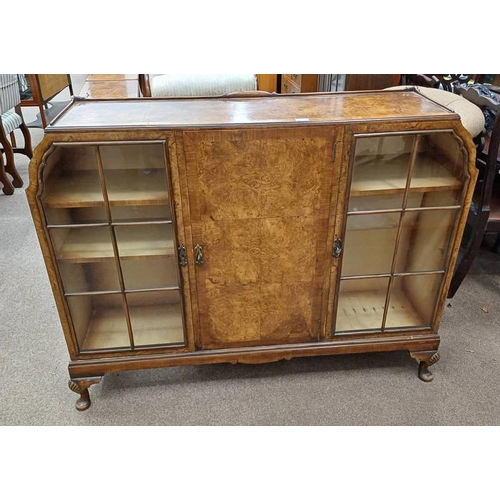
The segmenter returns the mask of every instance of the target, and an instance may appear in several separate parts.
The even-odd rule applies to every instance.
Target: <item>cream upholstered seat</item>
[[[485,119],[483,113],[480,108],[461,96],[444,90],[417,86],[405,86],[390,87],[383,90],[394,90],[410,88],[414,88],[423,95],[453,111],[459,115],[463,125],[469,132],[473,138],[477,136],[483,131],[485,124]]]
[[[168,97],[191,96],[218,96],[234,92],[243,91],[253,91],[257,90],[257,82],[256,75],[252,74],[149,74],[149,81],[151,97]]]

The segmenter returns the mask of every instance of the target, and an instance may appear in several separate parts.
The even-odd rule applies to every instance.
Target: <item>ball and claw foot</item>
[[[102,377],[92,377],[85,379],[70,379],[69,384],[68,382],[69,389],[76,393],[80,396],[76,402],[75,406],[78,411],[82,411],[86,410],[90,407],[91,403],[88,387],[94,384],[99,383]]]
[[[428,370],[429,366],[439,361],[440,357],[439,353],[436,351],[422,351],[418,352],[410,352],[411,357],[419,361],[418,376],[422,381],[426,382],[430,382],[434,379],[434,375]]]

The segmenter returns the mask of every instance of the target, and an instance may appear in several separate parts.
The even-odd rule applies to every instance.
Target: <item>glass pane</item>
[[[466,174],[463,169],[464,159],[459,143],[453,134],[447,133],[436,133],[434,134],[421,134],[420,136],[416,161],[413,170],[410,186],[410,190],[419,190],[424,192],[443,191],[457,191],[455,199],[457,199],[462,189]]]
[[[110,259],[114,259],[114,254],[109,227],[85,227],[63,228],[56,228],[50,229],[50,233],[57,259],[69,262],[78,263],[97,262]]]
[[[426,211],[405,212],[403,216],[403,223],[396,261],[395,272],[415,272],[443,270],[456,218],[459,210],[430,210]]]
[[[391,292],[386,323],[386,328],[419,327],[431,326],[432,317],[444,274],[435,274],[433,275],[422,275],[399,277],[394,277]]]
[[[177,263],[175,257],[172,224],[145,224],[143,225],[118,226],[114,228],[117,241],[118,251],[120,258],[125,288],[129,289],[154,288],[159,287],[174,286],[178,285],[177,272]]]
[[[122,210],[115,212],[115,207],[141,205],[160,205],[164,208],[161,214],[161,218],[168,218],[168,205],[169,201],[167,185],[166,168],[164,160],[162,144],[135,144],[127,145],[99,146],[113,220],[127,219],[131,216]]]
[[[399,193],[394,195],[359,196],[350,196],[349,205],[348,212],[369,211],[379,210],[398,209],[402,209],[402,197]]]
[[[407,202],[407,208],[433,207],[456,206],[460,205],[462,190],[442,190],[440,191],[416,192],[410,192]]]
[[[347,217],[347,223],[343,253],[342,276],[390,273],[391,269],[398,227],[401,213],[381,213],[380,214],[358,215],[351,215]]]
[[[56,146],[47,158],[43,173],[45,187],[41,198],[48,224],[68,224],[88,222],[106,222],[107,218],[96,159],[94,146]]]
[[[403,135],[375,136],[356,139],[354,163],[351,185],[351,197],[367,196],[392,195],[388,198],[381,198],[373,203],[378,209],[387,208],[397,208],[402,205],[403,195],[406,184],[414,140],[414,135],[407,134]],[[355,211],[354,207],[349,206],[350,211]]]
[[[112,212],[112,218],[114,222],[136,222],[159,221],[172,221],[170,206],[165,204],[166,205],[149,205],[141,206],[143,205],[131,206],[113,206],[111,210]]]
[[[74,228],[53,228],[49,230],[53,245],[65,293],[73,293],[97,291],[120,291],[117,268],[115,262],[109,227],[76,227]]]
[[[340,332],[370,330],[380,330],[382,325],[383,316],[389,281],[389,278],[367,278],[363,279],[343,280],[340,283],[340,287],[337,311],[336,328],[336,333]]]
[[[113,294],[111,295],[94,295],[74,296],[66,297],[69,307],[74,328],[78,341],[81,350],[88,350],[110,348],[130,347],[129,337],[123,303],[123,298],[121,294]]]
[[[114,259],[110,259],[100,262],[86,262],[76,263],[59,260],[58,265],[65,293],[76,293],[102,291],[120,291],[120,286],[118,278],[118,273]]]
[[[163,344],[173,344],[184,343],[184,332],[182,314],[182,307],[180,291],[156,291],[152,292],[144,292],[130,293],[126,294],[127,298],[135,346],[141,346]]]

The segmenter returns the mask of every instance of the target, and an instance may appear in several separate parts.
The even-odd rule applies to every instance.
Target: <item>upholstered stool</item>
[[[439,89],[416,86],[398,86],[385,89],[383,90],[391,90],[415,88],[423,95],[453,111],[459,115],[463,125],[469,132],[473,138],[477,136],[483,131],[485,124],[485,119],[482,110],[477,106],[461,96],[450,92]]]
[[[240,91],[253,91],[257,90],[257,82],[256,75],[252,74],[149,74],[150,97],[157,97],[206,96],[219,96]]]

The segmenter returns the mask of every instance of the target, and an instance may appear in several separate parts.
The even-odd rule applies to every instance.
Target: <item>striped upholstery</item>
[[[13,108],[21,102],[17,78],[17,74],[0,74],[0,115],[8,111]]]
[[[14,110],[10,110],[5,113],[1,116],[1,123],[3,126],[6,136],[12,132],[19,127],[22,123],[22,118]]]
[[[196,96],[219,96],[233,92],[242,91],[253,91],[257,90],[257,85],[256,76],[252,74],[155,74],[150,76],[151,97],[173,97]]]

